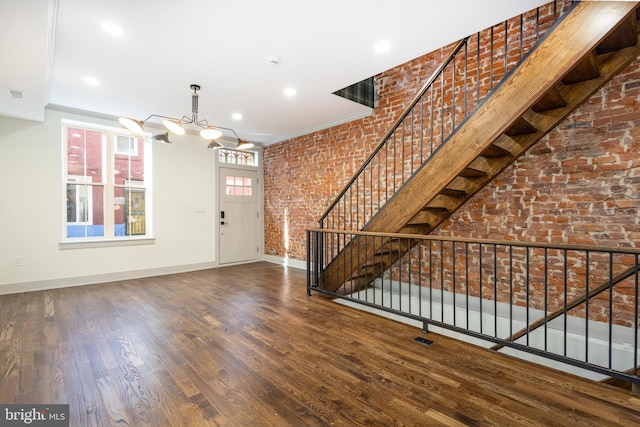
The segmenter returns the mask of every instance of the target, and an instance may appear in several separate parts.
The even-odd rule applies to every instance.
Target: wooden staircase
[[[362,231],[408,234],[428,234],[479,190],[555,127],[602,86],[640,55],[638,27],[640,12],[637,2],[600,2],[582,1],[557,26],[481,104],[473,115],[453,133],[442,147],[431,156],[364,227]],[[402,246],[391,235],[384,237],[355,236],[321,273],[319,288],[335,292],[348,280],[351,284],[347,291],[351,292],[368,285],[410,249],[408,244]]]

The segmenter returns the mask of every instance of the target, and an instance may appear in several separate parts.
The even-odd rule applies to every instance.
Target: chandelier
[[[163,119],[162,123],[165,127],[169,132],[153,136],[153,138],[169,144],[169,133],[170,132],[177,135],[184,135],[186,131],[184,125],[192,124],[201,128],[200,135],[203,138],[210,141],[208,148],[221,148],[224,146],[216,140],[222,136],[222,130],[230,131],[234,136],[237,141],[236,149],[247,149],[253,147],[253,143],[241,140],[233,129],[219,126],[210,125],[206,119],[198,120],[198,90],[200,90],[200,86],[196,84],[191,84],[190,87],[193,91],[192,98],[192,111],[191,118],[185,115],[180,119],[154,114],[141,121],[125,117],[121,117],[117,120],[127,129],[136,134],[144,134],[143,125],[150,119],[155,117]]]

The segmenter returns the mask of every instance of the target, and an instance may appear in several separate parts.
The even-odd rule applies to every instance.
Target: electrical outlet
[[[21,256],[15,256],[14,259],[14,267],[19,267],[23,266],[23,257]]]

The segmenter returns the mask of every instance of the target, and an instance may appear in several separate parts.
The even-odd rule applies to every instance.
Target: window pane
[[[218,149],[218,161],[221,163],[240,164],[253,166],[257,166],[257,157],[255,152],[242,152],[234,150],[228,149]]]
[[[103,186],[99,185],[87,185],[67,184],[67,237],[71,238],[78,237],[91,237],[104,236],[104,213],[102,208],[103,204],[104,190]]]
[[[138,144],[140,140],[133,137],[118,135],[115,138],[115,153],[118,154],[137,156],[138,152],[139,145]]]
[[[226,176],[225,180],[225,184],[228,185],[234,185],[235,179],[233,176]]]
[[[235,180],[235,185],[240,186],[244,185],[243,184],[243,178],[241,177],[236,177]]]
[[[67,223],[74,223],[78,222],[78,215],[82,208],[80,205],[80,200],[81,198],[80,193],[83,191],[77,187],[82,187],[80,186],[67,184]]]
[[[244,187],[244,196],[251,196],[252,194],[252,188],[250,187]]]
[[[244,178],[244,186],[249,187],[251,187],[252,183],[251,185],[251,178]]]
[[[138,153],[142,153],[144,149],[144,140],[132,137],[116,136],[116,140],[115,145],[117,148],[114,154],[114,183],[119,186],[127,181],[144,181],[144,156],[138,155]],[[121,147],[122,151],[119,151]]]
[[[93,182],[102,182],[103,178],[103,173],[102,166],[103,162],[102,145],[102,132],[96,131],[85,130],[74,128],[67,128],[67,171],[68,175],[83,176],[92,177]]]
[[[138,189],[121,187],[116,189],[114,220],[114,235],[120,236],[142,235],[146,234],[146,194],[144,189]]]

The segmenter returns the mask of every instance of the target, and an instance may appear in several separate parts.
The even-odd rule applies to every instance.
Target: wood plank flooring
[[[604,384],[597,384],[430,333],[425,336],[435,343],[428,347],[413,340],[422,335],[418,329],[341,305],[317,294],[305,296],[305,272],[264,262],[195,272],[73,288],[0,296],[0,403],[69,403],[71,426],[227,426],[386,425],[409,426],[442,425],[640,425],[640,396]]]

